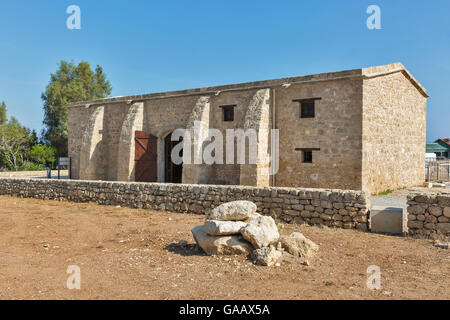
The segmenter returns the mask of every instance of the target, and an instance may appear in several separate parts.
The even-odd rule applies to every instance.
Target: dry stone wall
[[[69,180],[26,179],[13,178],[0,178],[0,194],[28,198],[81,202],[93,202],[104,205],[119,205],[134,208],[145,208],[185,213],[207,214],[214,208],[223,203],[238,200],[249,200],[256,204],[260,213],[271,216],[287,223],[304,223],[351,229],[367,230],[370,204],[369,194],[362,191],[266,187],[264,188],[240,186],[199,185],[177,184],[118,182]]]
[[[430,237],[431,236],[439,234],[443,235],[450,236],[450,193],[430,194],[418,194],[417,193],[408,195],[408,209],[407,207],[408,215],[408,227],[410,235]]]
[[[17,177],[15,178],[22,177],[45,177],[47,176],[47,172],[46,170],[42,170],[40,171],[14,171],[0,172],[0,177]],[[63,176],[67,176],[69,175],[69,171],[67,170],[60,170],[60,175]],[[57,177],[58,173],[58,171],[56,170],[52,170],[51,172],[51,176],[53,177]]]

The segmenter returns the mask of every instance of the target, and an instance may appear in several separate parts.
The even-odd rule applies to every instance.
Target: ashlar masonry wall
[[[390,189],[394,190],[406,187],[422,185],[425,180],[426,123],[426,115],[427,95],[422,91],[417,89],[409,79],[410,75],[406,70],[381,76],[370,76],[381,71],[387,72],[384,66],[364,69],[363,74],[369,77],[363,81],[363,126],[362,142],[363,146],[362,167],[362,188],[376,194]]]
[[[204,214],[222,203],[238,200],[246,200],[253,201],[257,206],[260,213],[274,217],[288,223],[304,223],[351,229],[367,230],[370,204],[369,194],[361,191],[318,189],[309,189],[266,187],[203,185],[152,183],[60,180],[11,178],[0,178],[0,195],[7,195],[26,198],[81,202],[93,202],[104,205],[119,205],[134,208],[146,208],[184,213]]]
[[[72,160],[72,178],[83,180],[130,181],[141,180],[135,173],[135,131],[144,131],[157,138],[157,146],[152,147],[157,158],[156,165],[157,175],[153,182],[176,182],[169,178],[165,140],[175,129],[192,129],[196,122],[200,123],[199,146],[207,147],[215,136],[208,137],[208,133],[219,132],[222,140],[227,131],[255,129],[259,137],[257,142],[248,142],[248,146],[258,147],[255,164],[230,161],[217,154],[217,161],[212,164],[183,161],[182,183],[196,184],[243,185],[261,187],[267,186],[364,190],[374,193],[411,186],[421,185],[424,181],[427,92],[400,63],[388,65],[305,76],[133,96],[108,98],[71,104],[68,109],[68,153]],[[301,105],[314,100],[314,117],[302,115]],[[225,139],[222,144],[237,154],[234,139]],[[279,169],[274,175],[267,158],[278,159]],[[233,119],[224,119],[224,110],[233,110]],[[279,143],[273,143],[272,137],[279,137]],[[312,160],[305,161],[305,156],[311,154]],[[250,151],[245,151],[245,159],[249,156]],[[268,129],[276,129],[275,133]]]

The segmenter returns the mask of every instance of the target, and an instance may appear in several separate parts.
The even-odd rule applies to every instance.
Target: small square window
[[[303,151],[303,163],[312,163],[312,151]]]
[[[301,107],[301,118],[314,118],[315,116],[315,105],[314,101],[309,101],[311,102],[301,102],[300,109]]]
[[[317,97],[315,98],[311,98],[299,99],[291,100],[294,102],[298,102],[300,105],[300,118],[315,118],[315,103],[317,100],[321,100],[323,98]]]
[[[223,121],[226,122],[230,122],[234,121],[234,109],[235,105],[231,105],[229,106],[221,106],[223,114]]]

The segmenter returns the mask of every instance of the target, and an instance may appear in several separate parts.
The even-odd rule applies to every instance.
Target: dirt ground
[[[203,216],[150,211],[97,205],[15,198],[0,196],[0,299],[450,299],[450,250],[434,248],[431,241],[364,233],[358,231],[293,225],[284,225],[283,233],[299,231],[321,246],[319,254],[306,266],[290,260],[272,268],[255,266],[243,257],[209,257],[199,251],[190,232],[191,228],[204,222]],[[371,264],[381,267],[381,290],[367,290],[367,269]],[[69,275],[66,268],[71,265],[79,266],[81,273],[81,290],[69,290],[66,285]],[[181,239],[187,241],[187,245],[180,244]]]

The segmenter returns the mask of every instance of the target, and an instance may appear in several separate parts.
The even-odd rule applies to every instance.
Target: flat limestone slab
[[[404,215],[402,208],[397,208],[385,206],[373,206],[370,213],[371,225],[371,232],[378,233],[401,234],[406,233],[405,227],[406,211]]]

